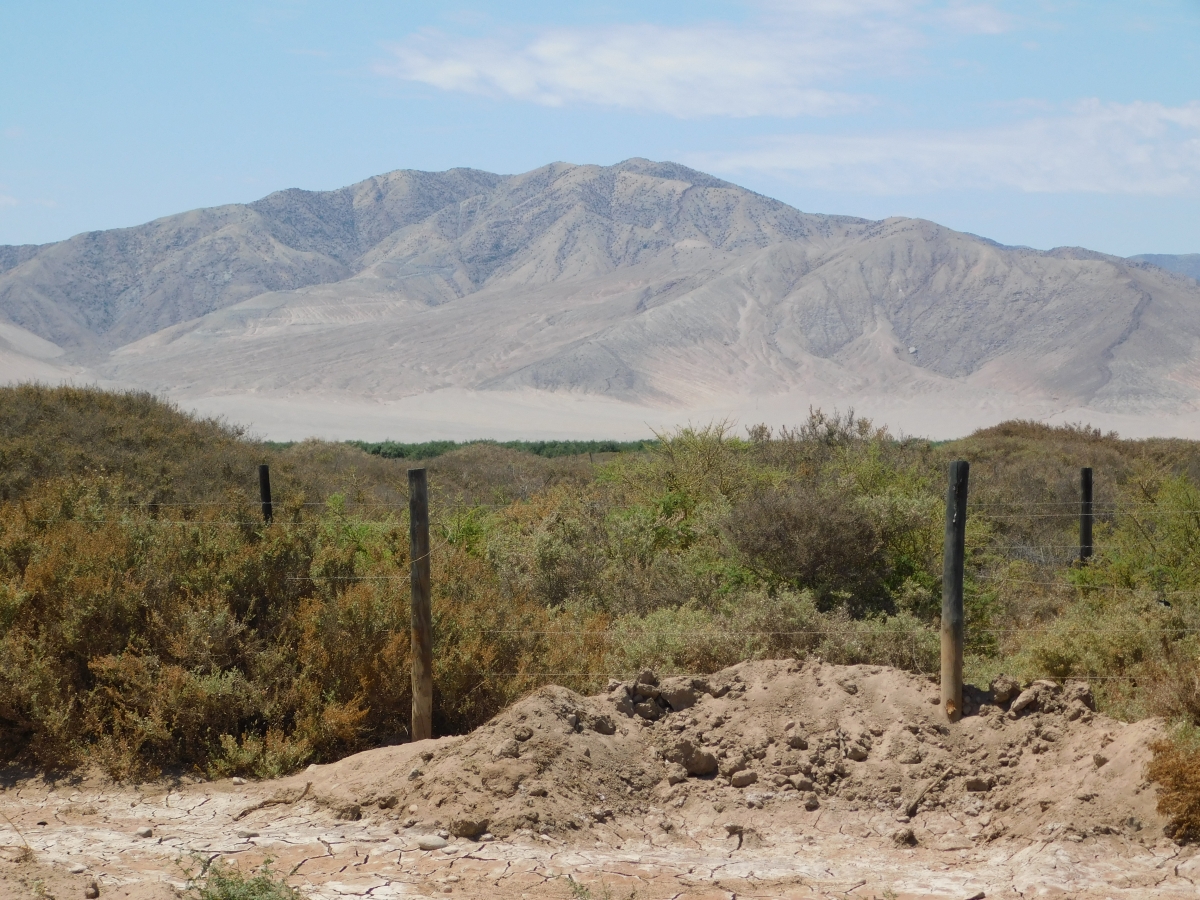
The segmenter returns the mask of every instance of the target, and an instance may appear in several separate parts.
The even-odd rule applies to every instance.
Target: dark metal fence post
[[[410,510],[411,607],[411,655],[412,701],[411,740],[416,741],[432,738],[432,636],[429,515],[426,469],[408,469]]]
[[[269,468],[268,464],[260,464],[258,468],[262,515],[265,523],[270,524],[273,519],[273,508],[270,483]]]
[[[969,466],[968,462],[959,460],[951,463],[949,469],[949,481],[946,499],[943,569],[943,588],[941,646],[941,699],[943,708],[950,722],[957,722],[962,715],[964,623],[963,580],[965,552],[965,535]]]
[[[1085,563],[1092,557],[1094,549],[1093,538],[1094,505],[1093,498],[1093,468],[1084,466],[1081,470],[1081,499],[1080,532],[1080,563]]]

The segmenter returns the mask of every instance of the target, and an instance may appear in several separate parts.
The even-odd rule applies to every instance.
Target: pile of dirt
[[[1143,775],[1159,723],[1124,724],[1097,714],[1087,683],[1038,681],[1021,692],[1011,679],[999,679],[987,690],[967,687],[963,720],[950,725],[940,707],[937,685],[926,678],[878,666],[839,667],[812,661],[750,661],[709,676],[658,679],[649,671],[630,683],[612,683],[608,693],[586,698],[558,686],[533,693],[470,735],[370,751],[328,766],[316,766],[280,785],[279,797],[312,799],[345,819],[392,818],[403,828],[472,838],[539,833],[569,843],[586,841],[599,822],[654,814],[665,837],[697,820],[721,821],[738,844],[756,834],[801,832],[819,816],[886,812],[895,819],[897,843],[937,841],[920,829],[924,812],[945,812],[962,826],[955,839],[979,843],[1014,837],[1080,841],[1098,834],[1160,835],[1163,822],[1155,809],[1155,792]]]

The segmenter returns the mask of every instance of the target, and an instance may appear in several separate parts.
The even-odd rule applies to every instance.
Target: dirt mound
[[[765,661],[740,664],[711,676],[662,679],[646,672],[632,683],[611,683],[609,693],[587,698],[557,686],[537,691],[470,735],[372,751],[299,775],[279,787],[330,808],[343,819],[387,816],[409,829],[468,837],[535,833],[570,843],[594,840],[598,824],[632,816],[654,816],[665,837],[703,820],[723,828],[738,846],[763,834],[798,833],[823,816],[840,816],[848,822],[887,811],[899,843],[971,846],[1005,836],[1079,841],[1098,834],[1162,834],[1153,791],[1143,778],[1151,741],[1160,733],[1154,721],[1127,725],[1097,714],[1087,684],[1038,682],[1023,692],[1002,680],[986,691],[967,687],[964,719],[952,726],[943,719],[936,685],[924,678],[877,666],[838,667],[815,662]],[[926,830],[922,814],[936,811],[956,827]]]

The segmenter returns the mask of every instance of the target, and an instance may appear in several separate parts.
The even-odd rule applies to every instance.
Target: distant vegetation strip
[[[657,439],[630,441],[600,440],[553,440],[533,441],[517,440],[511,441],[479,440],[460,442],[448,440],[411,443],[392,441],[373,442],[359,441],[344,442],[368,453],[385,458],[418,460],[434,458],[464,447],[480,445],[495,446],[527,453],[540,457],[549,458],[587,454],[641,452],[658,445]]]

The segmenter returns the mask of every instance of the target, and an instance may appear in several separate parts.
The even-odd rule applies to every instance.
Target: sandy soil
[[[54,782],[10,777],[0,798],[6,845],[0,865],[0,898],[76,899],[94,882],[103,896],[152,898],[172,896],[184,885],[183,868],[220,857],[248,868],[266,859],[312,897],[467,897],[824,898],[1196,897],[1200,856],[1164,839],[1153,786],[1143,781],[1148,743],[1160,733],[1155,722],[1124,725],[1094,713],[1087,685],[1038,683],[1023,691],[968,691],[965,719],[947,725],[930,681],[881,667],[750,662],[703,679],[644,677],[591,698],[553,687],[536,692],[471,735],[375,750],[273,782],[178,780],[128,787],[90,778]]]

